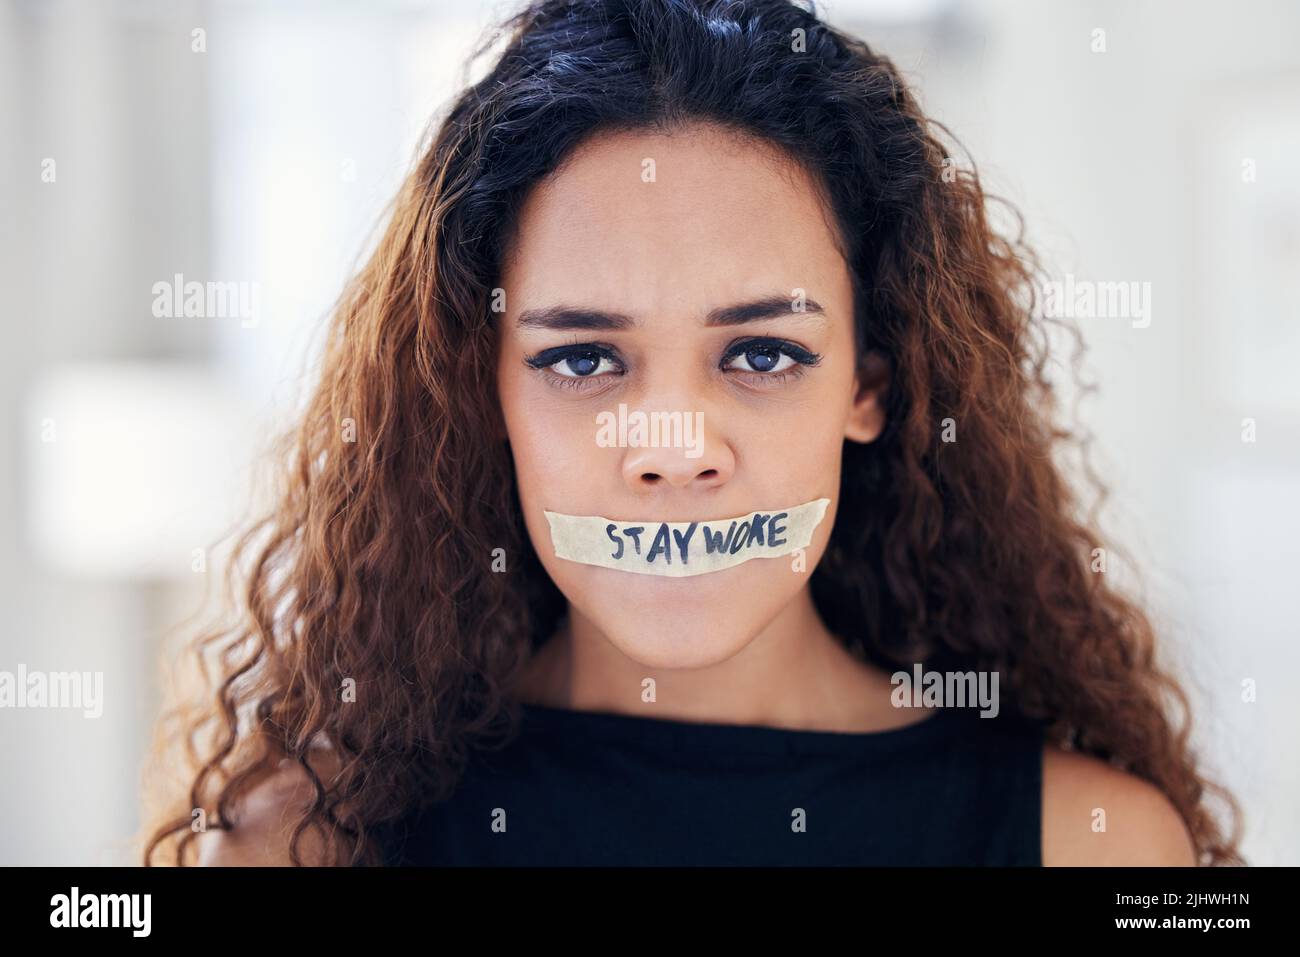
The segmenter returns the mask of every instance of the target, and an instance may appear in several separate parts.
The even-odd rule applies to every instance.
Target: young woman
[[[785,0],[547,0],[517,15],[493,70],[457,99],[402,189],[379,247],[339,304],[313,400],[287,446],[279,508],[241,541],[252,560],[239,619],[201,641],[223,669],[208,707],[161,726],[160,748],[179,742],[198,760],[189,790],[152,829],[144,860],[215,864],[1220,864],[1241,860],[1206,800],[1209,790],[1189,747],[1186,696],[1155,662],[1153,631],[1142,611],[1110,588],[1053,453],[1071,434],[1056,423],[1031,253],[991,230],[979,181],[949,155],[888,60]],[[646,422],[680,429],[657,443]]]

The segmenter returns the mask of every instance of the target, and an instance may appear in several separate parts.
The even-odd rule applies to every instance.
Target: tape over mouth
[[[752,559],[783,557],[809,546],[814,531],[824,517],[831,499],[821,498],[783,509],[757,510],[738,517],[686,522],[618,521],[599,516],[576,516],[545,510],[556,558],[637,574],[682,577],[709,573],[739,565]]]

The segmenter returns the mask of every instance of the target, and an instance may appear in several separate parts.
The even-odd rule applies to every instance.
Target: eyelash
[[[720,369],[739,374],[760,387],[774,387],[806,373],[806,368],[817,364],[822,357],[784,339],[765,337],[752,337],[732,342],[724,352],[719,363]],[[609,374],[580,376],[552,372],[551,367],[570,358],[593,356],[609,361],[618,367],[617,375],[624,375],[627,369],[613,347],[603,343],[574,343],[569,345],[551,348],[525,358],[526,364],[546,377],[553,386],[581,391],[595,387]],[[795,364],[779,372],[766,372],[738,369],[728,370],[725,364],[737,357],[762,348],[794,360]]]

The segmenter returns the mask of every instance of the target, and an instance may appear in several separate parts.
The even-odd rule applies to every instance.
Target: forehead
[[[657,312],[674,306],[704,308],[745,295],[804,289],[812,298],[831,299],[848,289],[847,269],[836,244],[830,218],[812,177],[802,166],[763,141],[707,126],[693,126],[671,133],[640,131],[598,134],[576,149],[553,175],[531,191],[522,206],[502,274],[512,302],[523,308],[540,300],[589,301],[591,306],[618,304],[629,311]]]

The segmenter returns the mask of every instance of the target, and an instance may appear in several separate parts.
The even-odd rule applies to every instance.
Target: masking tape
[[[831,499],[821,498],[785,509],[760,510],[734,518],[688,522],[617,521],[598,516],[573,516],[545,510],[556,558],[634,573],[678,577],[709,573],[738,565],[751,559],[781,557],[808,546],[814,530],[824,516]]]

